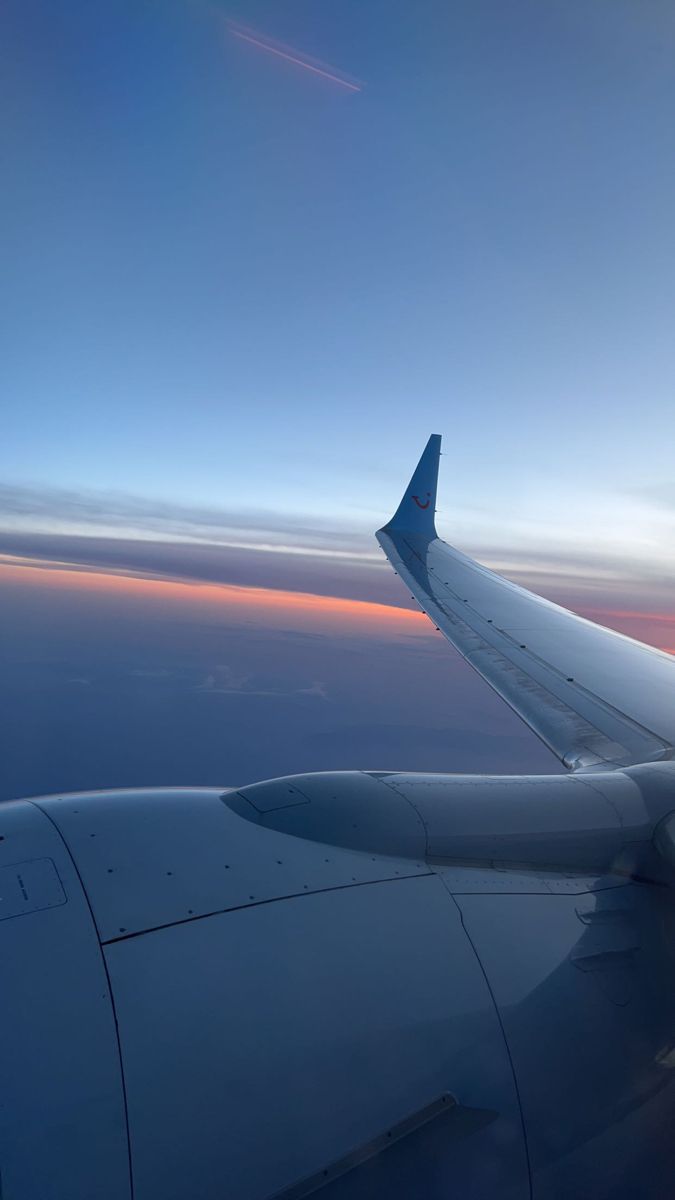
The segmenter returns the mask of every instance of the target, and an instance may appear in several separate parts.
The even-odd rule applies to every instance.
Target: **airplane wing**
[[[432,434],[394,516],[376,535],[387,557],[431,620],[466,660],[518,714],[566,766],[572,769],[604,769],[671,757],[675,743],[675,657],[589,621],[506,580],[443,542],[437,535],[434,519],[441,436]]]

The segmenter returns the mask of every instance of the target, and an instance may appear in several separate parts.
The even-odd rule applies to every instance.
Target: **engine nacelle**
[[[146,1200],[299,1198],[331,1183],[331,1197],[348,1196],[367,1185],[370,1195],[445,1197],[453,1191],[525,1199],[529,1191],[521,1116],[506,1047],[482,970],[462,926],[460,912],[438,875],[422,860],[333,847],[257,826],[235,814],[216,789],[95,793],[9,803],[0,809],[0,929],[3,1104],[0,1108],[0,1154],[4,1200],[126,1200]]]
[[[616,872],[671,881],[671,866],[675,866],[675,852],[665,853],[671,842],[667,820],[662,823],[658,855],[653,843],[654,825],[675,807],[673,763],[618,772],[548,776],[499,776],[374,772],[328,772],[292,776],[258,783],[229,793],[224,799],[233,810],[259,826],[342,847],[423,859],[433,863],[534,870]],[[645,799],[640,784],[645,771],[649,777],[649,800]],[[654,803],[654,775],[661,784],[661,792]]]
[[[239,789],[149,790],[82,794],[14,802],[0,808],[0,929],[3,1104],[0,1108],[0,1157],[4,1200],[118,1200],[133,1199],[294,1200],[316,1193],[337,1200],[359,1197],[530,1197],[570,1197],[662,1196],[675,1167],[672,1139],[662,1133],[675,1122],[674,1054],[675,926],[671,888],[634,881],[637,867],[668,879],[672,771],[667,764],[651,767],[646,800],[639,771],[530,779],[353,772],[299,776]]]

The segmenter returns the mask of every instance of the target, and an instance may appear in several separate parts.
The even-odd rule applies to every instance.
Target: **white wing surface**
[[[436,534],[434,515],[441,438],[432,434],[394,517],[376,535],[388,558],[432,621],[467,661],[543,740],[566,766],[573,769],[604,769],[671,757],[675,740],[675,658],[585,619],[506,580],[444,543]]]

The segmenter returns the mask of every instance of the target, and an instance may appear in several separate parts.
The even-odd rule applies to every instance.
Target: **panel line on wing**
[[[392,1150],[408,1139],[412,1139],[433,1122],[443,1121],[447,1140],[455,1140],[471,1135],[496,1120],[498,1113],[490,1109],[473,1108],[459,1104],[453,1095],[447,1093],[408,1117],[380,1133],[375,1137],[314,1174],[274,1195],[270,1200],[303,1200],[342,1178],[355,1172],[354,1179],[349,1181],[347,1190],[339,1195],[347,1195],[349,1188],[358,1178],[359,1167],[370,1164],[381,1155]],[[378,1185],[379,1177],[370,1175],[368,1192],[373,1195],[372,1184]]]
[[[621,765],[666,756],[671,744],[543,657],[514,636],[518,627],[504,628],[497,612],[499,594],[494,600],[495,617],[487,618],[445,578],[440,579],[436,568],[429,563],[430,551],[448,558],[450,564],[479,575],[481,584],[509,592],[515,604],[523,598],[551,614],[584,624],[591,624],[497,576],[469,560],[438,539],[418,539],[406,532],[395,535],[380,531],[378,540],[426,613],[471,665],[569,768]]]

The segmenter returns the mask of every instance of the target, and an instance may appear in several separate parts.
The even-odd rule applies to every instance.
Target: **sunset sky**
[[[671,0],[512,0],[316,4],[316,0],[118,0],[114,3],[7,0],[0,14],[3,269],[0,374],[4,407],[0,443],[0,717],[9,736],[0,796],[107,784],[240,782],[295,770],[358,766],[458,770],[556,770],[556,763],[417,613],[371,536],[391,513],[429,433],[443,434],[438,524],[443,537],[519,582],[636,637],[675,651],[675,339],[675,70],[675,20]]]

